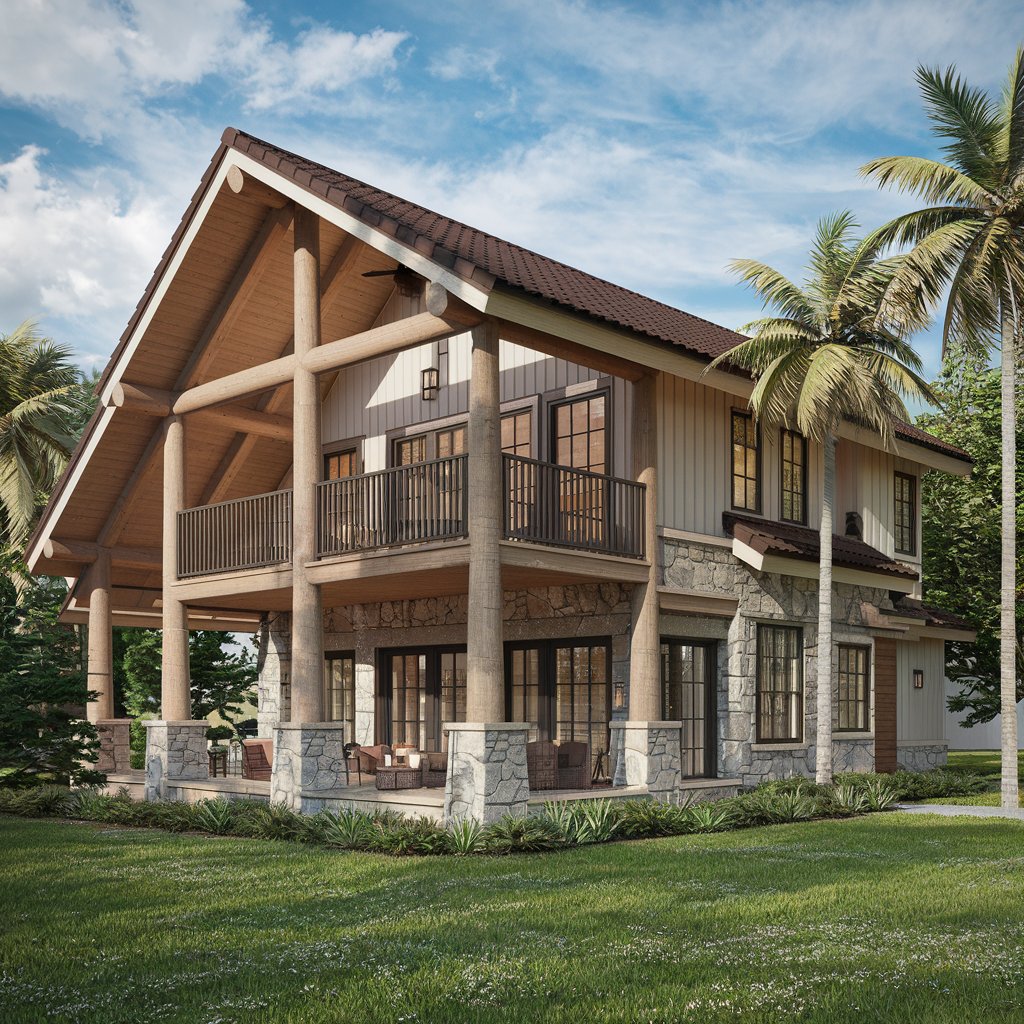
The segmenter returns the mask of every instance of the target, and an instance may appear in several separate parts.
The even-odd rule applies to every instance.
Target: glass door
[[[716,726],[715,675],[714,671],[715,645],[664,639],[661,643],[663,720],[681,722],[681,769],[684,777],[711,777],[715,776]]]
[[[344,742],[355,742],[355,657],[353,651],[332,651],[325,654],[325,699],[326,721],[344,722]]]
[[[382,651],[380,658],[380,668],[378,676],[378,741],[389,744],[412,743],[423,751],[443,751],[447,749],[447,739],[443,730],[443,723],[465,721],[466,705],[466,655],[464,646],[452,646]]]

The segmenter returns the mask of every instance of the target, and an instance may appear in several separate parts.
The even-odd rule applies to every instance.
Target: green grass
[[[395,858],[320,850],[282,843],[171,834],[48,820],[0,819],[0,1018],[7,1024],[26,1022],[316,1022],[467,1021],[650,1022],[785,1021],[815,1022],[1024,1020],[1024,942],[1019,923],[1024,897],[1024,825],[1014,822],[892,814],[501,858]]]
[[[950,751],[948,757],[949,767],[969,769],[987,778],[990,784],[987,792],[977,795],[946,798],[933,798],[920,801],[926,804],[944,804],[962,806],[1000,806],[1001,753],[997,750],[981,750],[977,751]],[[1020,751],[1018,755],[1019,773],[1022,789],[1024,789],[1024,751]]]

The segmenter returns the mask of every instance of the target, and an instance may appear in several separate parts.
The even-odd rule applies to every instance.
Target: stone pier
[[[656,799],[672,802],[678,799],[681,777],[681,759],[680,740],[682,724],[678,722],[656,721],[620,721],[610,723],[613,734],[612,748],[618,751],[624,770],[625,785],[646,787],[649,794]]]
[[[314,800],[317,794],[344,788],[346,782],[344,752],[344,722],[321,722],[302,724],[281,723],[274,732],[274,751],[271,781],[271,802],[285,804],[295,811],[303,811],[303,793]]]
[[[95,723],[100,744],[96,769],[106,774],[128,772],[130,768],[130,719],[103,719]]]
[[[165,798],[168,785],[180,780],[196,780],[208,778],[208,745],[205,733],[210,724],[206,721],[156,721],[146,721],[145,794],[146,800],[157,800]]]
[[[472,819],[488,825],[506,815],[526,817],[529,792],[527,773],[526,746],[529,725],[525,723],[445,723],[448,734],[448,767],[445,790],[444,819],[449,822]]]

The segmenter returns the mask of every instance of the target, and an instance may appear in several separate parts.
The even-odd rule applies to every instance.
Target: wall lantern
[[[432,401],[437,399],[439,390],[439,371],[437,367],[429,367],[421,370],[421,398],[425,401]]]
[[[920,669],[913,669],[913,689],[924,689],[924,671]]]
[[[625,710],[626,704],[625,683],[618,682],[613,684],[613,710],[618,711]]]

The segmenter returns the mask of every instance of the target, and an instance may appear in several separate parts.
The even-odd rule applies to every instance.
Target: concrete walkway
[[[1011,810],[999,807],[967,805],[939,804],[899,804],[895,809],[901,812],[916,814],[934,814],[942,816],[963,816],[989,818],[1006,818],[1024,821],[1024,809]]]

